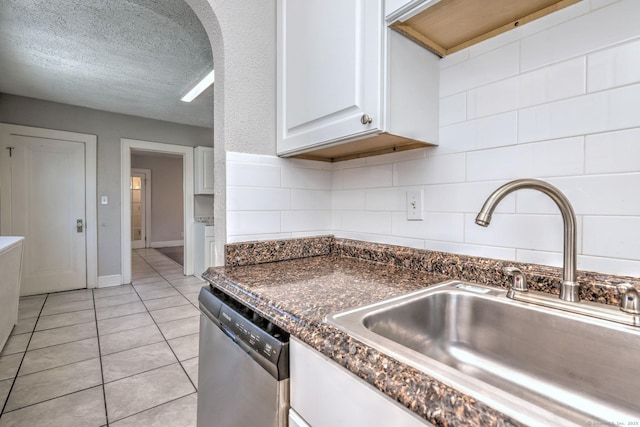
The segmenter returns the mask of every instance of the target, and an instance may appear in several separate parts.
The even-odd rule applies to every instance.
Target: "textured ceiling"
[[[0,92],[53,101],[96,109],[212,128],[213,116],[213,90],[211,87],[191,103],[183,103],[179,99],[195,82],[213,67],[211,48],[208,38],[198,18],[183,0],[1,0],[0,5]]]

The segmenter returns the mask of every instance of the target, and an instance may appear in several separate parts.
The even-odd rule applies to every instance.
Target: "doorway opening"
[[[153,237],[160,230],[155,230],[151,220],[145,219],[150,228],[146,233],[147,237],[146,247],[156,246],[160,247],[176,245],[182,242],[184,246],[184,255],[183,274],[188,275],[193,274],[193,239],[194,205],[193,170],[193,147],[145,141],[126,139],[121,139],[121,162],[122,206],[121,227],[122,235],[121,239],[122,245],[121,253],[122,277],[122,283],[131,283],[132,277],[131,268],[132,232],[133,228],[132,215],[132,191],[131,187],[132,167],[132,154],[147,154],[157,156],[177,157],[182,161],[182,198],[181,209],[182,217],[181,232],[183,237],[182,241],[177,240],[158,240]],[[152,245],[155,240],[156,245]]]
[[[151,200],[151,169],[131,168],[130,190],[131,202],[131,245],[132,249],[148,248],[151,240],[147,238],[151,233],[151,209],[152,205]]]

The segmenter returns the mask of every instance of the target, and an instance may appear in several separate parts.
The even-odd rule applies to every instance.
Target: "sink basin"
[[[451,386],[487,404],[524,424],[539,425],[637,425],[640,420],[640,328],[517,301],[506,298],[506,291],[458,281],[450,281],[409,294],[371,305],[327,316],[326,321],[354,338]]]

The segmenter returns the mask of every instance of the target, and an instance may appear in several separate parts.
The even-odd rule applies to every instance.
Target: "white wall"
[[[226,241],[226,151],[262,154],[274,154],[276,143],[275,133],[276,79],[276,0],[264,0],[239,1],[233,0],[186,0],[201,21],[211,41],[216,77],[214,88],[214,179],[214,183],[215,253],[216,265],[224,265],[224,245]]]
[[[541,178],[559,187],[573,204],[578,218],[578,269],[640,276],[640,74],[640,1],[585,0],[551,15],[447,57],[441,61],[440,90],[440,146],[334,164],[331,168],[331,231],[338,236],[467,254],[560,266],[562,262],[562,221],[554,204],[543,195],[524,190],[508,196],[497,208],[492,224],[487,229],[474,225],[474,218],[487,196],[501,184],[517,178]],[[229,226],[228,233],[235,241],[292,233],[283,226],[285,215],[294,207],[283,202],[265,208],[258,199],[243,198],[242,210],[231,208],[227,219],[241,225]],[[273,161],[283,177],[290,161],[263,156],[240,167],[245,180],[238,184],[227,183],[228,198],[241,187],[292,190],[282,181],[269,181],[267,163]],[[408,188],[424,190],[424,222],[406,221],[405,199]],[[326,172],[301,168],[297,186],[326,181]],[[299,224],[295,233],[304,233],[320,227],[311,219],[307,225]],[[257,229],[242,228],[251,219],[260,219]],[[239,162],[230,155],[229,168],[236,168]],[[315,209],[325,216],[327,204]]]

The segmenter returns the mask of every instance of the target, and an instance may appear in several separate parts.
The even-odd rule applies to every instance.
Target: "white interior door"
[[[2,235],[25,236],[21,295],[26,295],[82,288],[87,287],[87,247],[85,227],[85,143],[20,135],[10,135],[2,144],[2,191],[1,195],[2,217]]]
[[[148,236],[149,234],[150,194],[149,188],[150,184],[150,170],[140,169],[132,169],[131,176],[130,190],[131,196],[131,248],[134,249],[149,247],[149,241]]]

